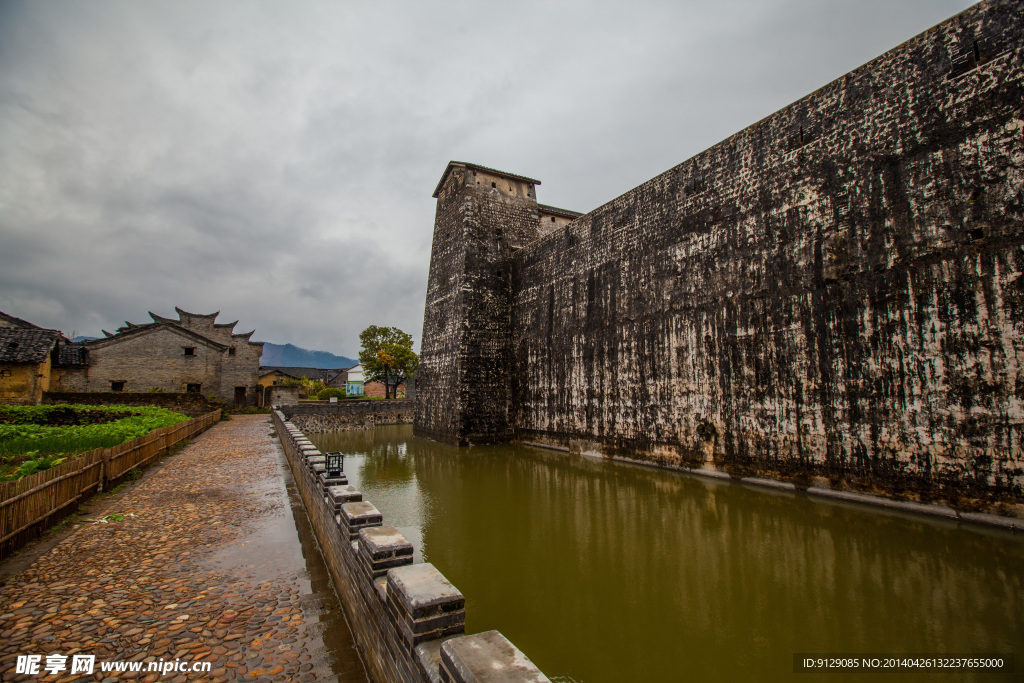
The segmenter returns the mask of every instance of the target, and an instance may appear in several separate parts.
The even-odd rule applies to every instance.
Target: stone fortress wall
[[[713,466],[733,472],[931,497],[1023,501],[1024,374],[1017,360],[1024,346],[1024,137],[1022,46],[1024,4],[1018,0],[983,2],[563,227],[540,229],[544,210],[536,203],[535,180],[453,161],[440,182],[426,305],[415,432],[460,445],[518,438],[580,450],[623,455],[667,466]]]

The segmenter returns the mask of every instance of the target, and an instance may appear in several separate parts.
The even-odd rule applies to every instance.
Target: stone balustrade
[[[343,486],[326,476],[325,458],[280,410],[271,414],[313,529],[371,679],[383,681],[478,683],[497,681],[545,681],[549,680],[528,658],[497,631],[465,636],[465,597],[430,563],[413,564],[413,546],[395,527],[385,524],[382,513],[342,476]]]

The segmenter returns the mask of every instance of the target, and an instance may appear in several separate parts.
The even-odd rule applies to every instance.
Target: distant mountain
[[[310,350],[298,347],[290,343],[282,345],[266,342],[263,348],[260,364],[264,366],[295,367],[309,367],[323,369],[331,369],[348,368],[358,364],[357,360],[323,351]]]
[[[81,342],[93,340],[98,339],[97,337],[91,337],[79,335],[70,340],[73,342]]]

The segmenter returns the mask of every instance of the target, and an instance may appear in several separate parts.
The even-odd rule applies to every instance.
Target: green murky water
[[[551,679],[593,682],[637,680],[792,680],[794,652],[969,653],[1016,653],[1016,674],[935,673],[871,674],[868,680],[1022,680],[1024,673],[1024,536],[755,488],[649,468],[524,447],[452,448],[414,437],[410,425],[309,436],[323,450],[343,450],[350,482],[416,545],[417,558],[435,564],[467,597],[467,633],[498,629],[530,657]],[[796,680],[863,680],[862,674],[800,674]]]

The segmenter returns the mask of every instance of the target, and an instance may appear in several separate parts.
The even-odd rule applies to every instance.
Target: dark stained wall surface
[[[421,359],[417,381],[417,415],[415,433],[456,444],[495,442],[508,439],[513,435],[509,417],[511,317],[511,299],[509,261],[511,254],[539,236],[539,215],[533,183],[528,180],[453,161],[439,190],[425,317]]]
[[[1007,0],[979,4],[624,195],[487,266],[509,275],[509,426],[520,437],[547,440],[593,439],[606,452],[627,452],[668,464],[712,461],[727,468],[795,477],[824,476],[891,490],[1022,499],[1022,437],[1024,289],[1024,96],[1021,42],[1024,2]],[[473,314],[439,310],[428,293],[423,364],[431,364],[429,338],[455,324],[467,325]],[[459,381],[463,421],[476,409],[477,385],[463,367]],[[481,293],[462,280],[461,295]]]

